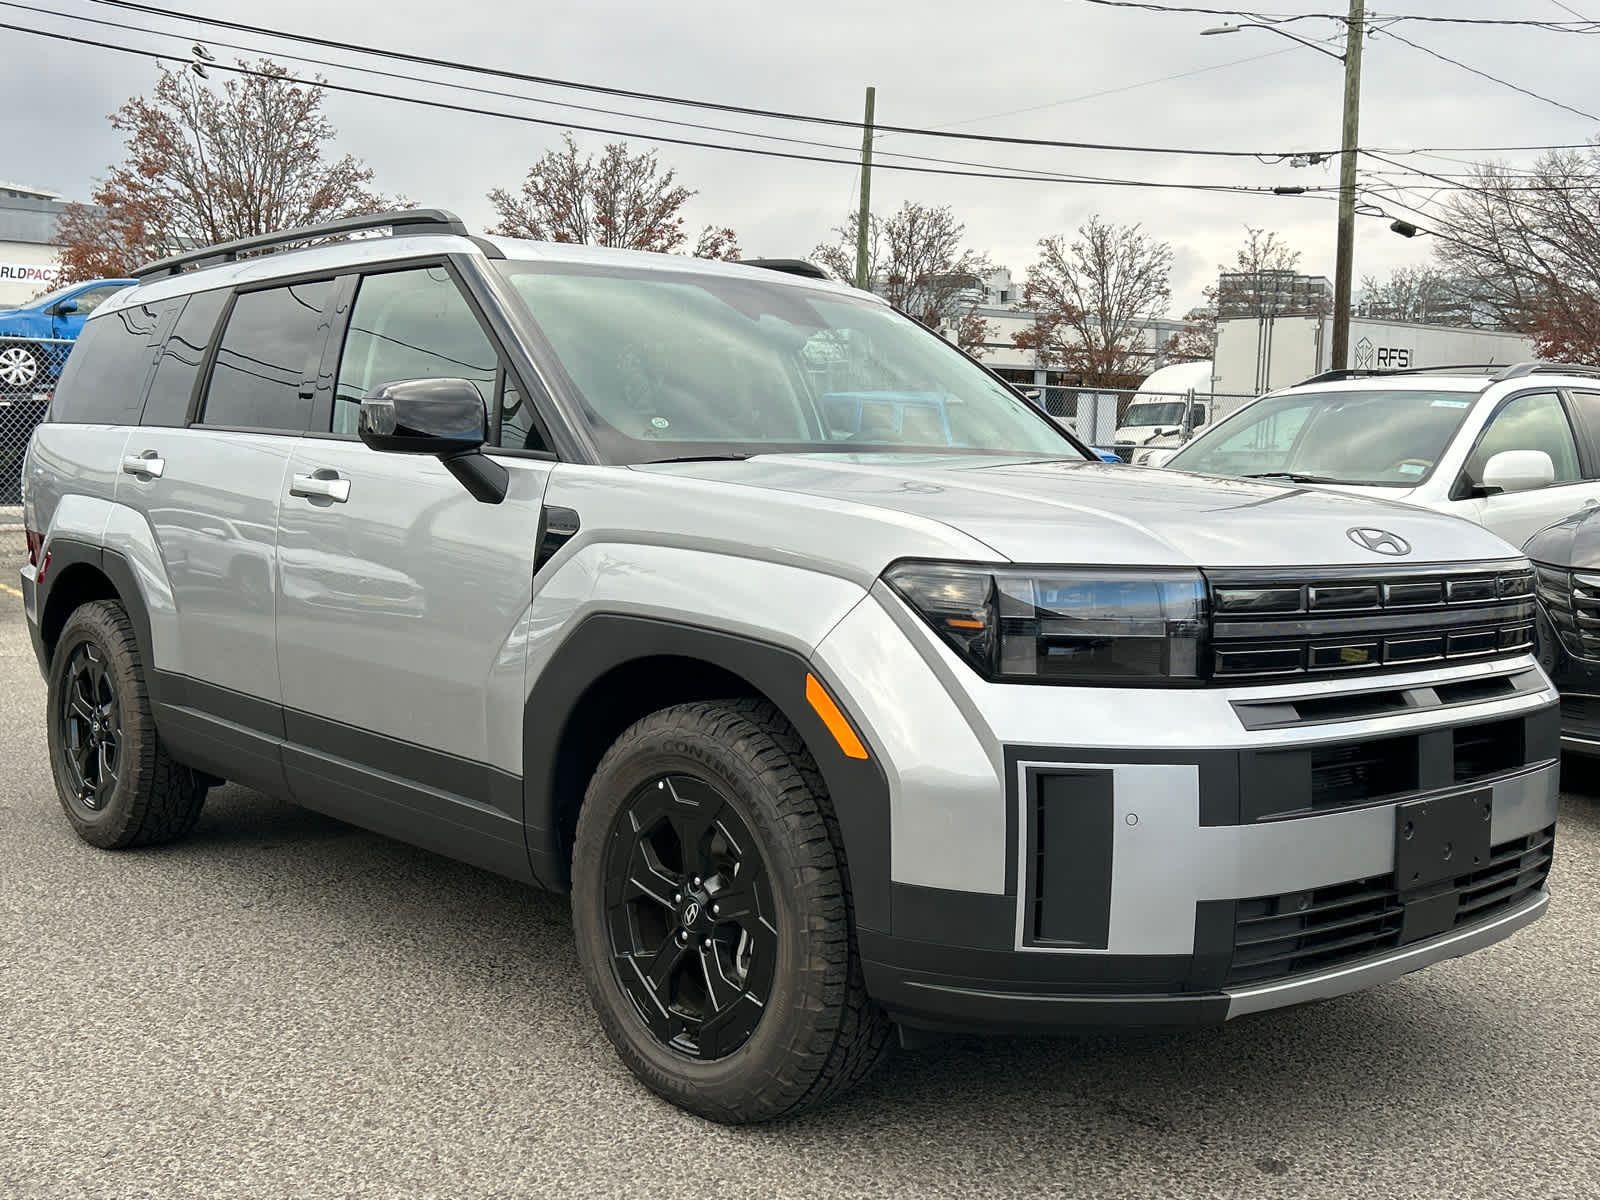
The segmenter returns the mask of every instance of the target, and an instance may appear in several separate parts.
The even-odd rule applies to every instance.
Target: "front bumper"
[[[869,728],[892,792],[890,921],[857,930],[869,992],[910,1027],[980,1031],[1203,1024],[1352,991],[1491,944],[1538,918],[1546,910],[1558,797],[1560,732],[1555,690],[1530,656],[1365,678],[1249,687],[1134,691],[986,685],[928,645],[913,661],[873,618],[842,622],[819,658]],[[1418,846],[1435,854],[1425,875],[1411,869]],[[1408,824],[1424,831],[1414,846],[1405,843]],[[1465,858],[1449,858],[1458,833]],[[853,874],[867,866],[852,850]]]

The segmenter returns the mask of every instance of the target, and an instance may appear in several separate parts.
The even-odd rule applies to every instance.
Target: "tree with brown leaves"
[[[931,206],[907,201],[900,210],[884,220],[870,215],[868,226],[868,275],[872,290],[909,315],[933,328],[950,330],[957,345],[980,357],[989,326],[976,312],[984,278],[995,269],[985,255],[963,247],[965,228],[948,206]],[[832,230],[837,240],[815,247],[812,258],[844,282],[854,281],[859,213],[851,213],[844,224]]]
[[[570,132],[563,135],[563,148],[548,151],[529,168],[517,195],[498,187],[487,195],[499,221],[487,232],[508,237],[633,249],[665,253],[679,252],[688,240],[681,209],[697,192],[678,184],[676,169],[660,167],[655,150],[630,155],[626,142],[610,143],[599,156],[581,154]],[[697,257],[736,260],[740,252],[733,229],[708,225],[701,231],[692,254]]]
[[[1139,225],[1117,226],[1092,215],[1070,243],[1061,234],[1040,239],[1040,260],[1029,268],[1023,292],[1023,307],[1036,311],[1034,326],[1013,335],[1017,348],[1034,351],[1041,365],[1060,368],[1077,376],[1080,384],[1093,387],[1125,387],[1134,385],[1147,371],[1153,348],[1145,344],[1144,328],[1163,313],[1171,299],[1170,276],[1173,254],[1170,244],[1152,239]]]
[[[395,204],[369,189],[373,171],[349,154],[332,161],[325,155],[336,133],[321,111],[324,94],[317,81],[304,84],[283,67],[265,59],[252,66],[239,61],[237,74],[217,88],[189,74],[163,70],[150,97],[134,97],[109,118],[113,127],[126,134],[127,158],[110,169],[94,190],[91,203],[68,205],[57,227],[63,282],[125,275],[140,263],[188,248],[384,210]]]

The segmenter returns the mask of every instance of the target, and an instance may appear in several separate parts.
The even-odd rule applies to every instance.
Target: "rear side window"
[[[334,296],[334,281],[316,281],[244,293],[236,296],[216,355],[201,419],[206,425],[301,432],[308,428],[316,369],[326,332],[322,315]]]
[[[225,289],[191,295],[187,300],[157,362],[148,397],[143,410],[142,425],[181,426],[186,423],[192,393],[203,364],[209,344],[229,295]]]
[[[53,421],[96,424],[130,424],[138,422],[152,363],[153,345],[161,323],[162,308],[150,305],[136,305],[87,321],[64,365],[50,409]]]

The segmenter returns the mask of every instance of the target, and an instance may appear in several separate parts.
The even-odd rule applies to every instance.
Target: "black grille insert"
[[[1534,573],[1530,568],[1497,563],[1433,570],[1332,568],[1293,576],[1261,571],[1207,571],[1213,601],[1211,674],[1216,681],[1229,683],[1297,676],[1312,677],[1408,668],[1433,662],[1451,662],[1526,653],[1534,646]],[[1596,579],[1595,632],[1600,640],[1600,582]]]
[[[1415,790],[1418,786],[1418,744],[1414,735],[1315,748],[1311,752],[1311,808],[1317,810],[1347,807]]]
[[[1404,896],[1396,889],[1393,874],[1300,892],[1237,901],[1233,955],[1224,986],[1240,986],[1274,982],[1377,956],[1408,944],[1403,931],[1408,904],[1431,905],[1454,899],[1453,928],[1463,928],[1488,919],[1529,899],[1543,887],[1553,859],[1554,827],[1492,847],[1489,861],[1480,869],[1418,897]]]
[[[1522,720],[1515,718],[1458,728],[1453,731],[1454,777],[1457,783],[1474,781],[1516,769],[1525,762],[1524,725]]]

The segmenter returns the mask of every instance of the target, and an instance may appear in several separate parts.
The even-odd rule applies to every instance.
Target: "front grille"
[[[1536,592],[1559,635],[1571,651],[1584,658],[1600,659],[1600,575],[1535,564],[1534,568]]]
[[[1534,574],[1529,568],[1493,564],[1437,571],[1333,569],[1313,573],[1207,572],[1213,604],[1211,674],[1216,681],[1231,682],[1378,672],[1527,653],[1534,645]],[[1600,635],[1600,587],[1596,590],[1596,632]]]
[[[1414,900],[1396,890],[1394,874],[1284,895],[1253,898],[1237,901],[1233,953],[1224,986],[1258,985],[1312,973],[1390,952],[1409,943],[1403,934],[1408,903],[1439,904],[1442,897],[1454,897],[1454,929],[1470,926],[1526,901],[1543,887],[1553,860],[1554,826],[1537,833],[1493,846],[1486,865]]]

